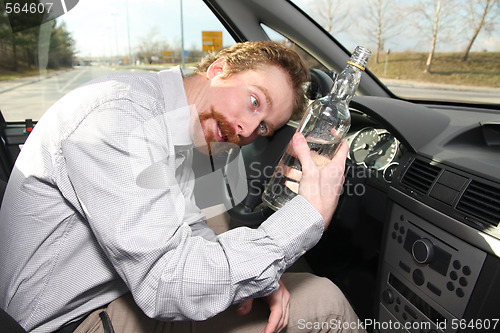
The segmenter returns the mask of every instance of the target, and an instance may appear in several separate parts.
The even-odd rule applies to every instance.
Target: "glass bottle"
[[[326,165],[335,154],[350,126],[350,114],[348,106],[358,87],[360,79],[371,53],[366,47],[358,46],[347,63],[346,67],[337,77],[329,94],[316,100],[310,104],[296,130],[304,135],[309,146],[313,160],[319,166]],[[299,183],[302,175],[300,162],[293,152],[292,143],[290,142],[264,191],[262,198],[264,203],[275,210],[280,208],[297,195]]]

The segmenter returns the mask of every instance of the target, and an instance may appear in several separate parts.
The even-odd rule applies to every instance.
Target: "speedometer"
[[[372,168],[378,170],[382,170],[390,164],[394,160],[398,153],[399,147],[399,143],[393,135],[384,129],[378,129],[367,127],[357,132],[351,142],[349,155],[352,161],[359,165],[363,165],[367,168]]]
[[[364,128],[359,131],[352,140],[350,148],[350,158],[357,164],[363,164],[367,156],[371,151],[374,146],[375,146],[379,139],[379,134],[375,128]]]
[[[398,142],[394,136],[388,132],[383,132],[379,134],[377,143],[373,147],[370,152],[366,156],[364,162],[367,167],[372,167],[378,170],[383,169],[393,161],[398,151]]]

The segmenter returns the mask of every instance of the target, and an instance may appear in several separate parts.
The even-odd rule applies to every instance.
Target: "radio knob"
[[[392,304],[394,301],[394,296],[391,290],[387,289],[382,294],[382,298],[384,303],[388,304]]]
[[[417,263],[424,264],[430,263],[433,257],[434,253],[434,246],[432,242],[428,239],[424,238],[417,240],[413,243],[412,249],[412,253],[413,257]]]

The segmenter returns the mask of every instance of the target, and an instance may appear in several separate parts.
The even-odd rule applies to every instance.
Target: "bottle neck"
[[[340,73],[335,82],[329,95],[330,98],[340,100],[345,100],[348,104],[354,96],[358,88],[362,73],[364,70],[364,68],[354,63],[349,61],[345,69]]]

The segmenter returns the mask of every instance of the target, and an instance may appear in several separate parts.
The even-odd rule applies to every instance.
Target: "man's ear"
[[[227,59],[223,57],[221,57],[216,60],[208,67],[206,75],[208,79],[212,79],[213,78],[224,71],[224,67],[227,66]]]

